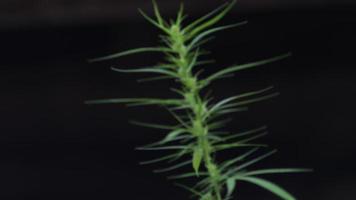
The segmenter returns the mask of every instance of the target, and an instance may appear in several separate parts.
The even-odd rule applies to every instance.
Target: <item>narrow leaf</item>
[[[260,156],[254,159],[244,163],[241,165],[235,168],[231,171],[230,170],[229,174],[235,173],[243,169],[260,161],[272,155],[278,151],[276,150],[274,150],[270,152]]]
[[[301,173],[310,172],[314,171],[312,169],[308,169],[292,168],[277,168],[273,169],[264,169],[260,170],[252,171],[245,173],[243,173],[243,176],[252,176],[259,175],[272,174],[276,174],[293,173]]]
[[[85,103],[90,105],[95,104],[112,104],[121,103],[133,106],[152,105],[181,105],[182,103],[183,102],[179,99],[163,99],[143,98],[119,98],[117,99],[112,99],[94,100],[86,101]]]
[[[178,146],[173,146],[157,147],[139,147],[135,149],[139,150],[178,150],[185,149],[188,147],[181,145],[176,145]]]
[[[160,23],[156,21],[150,17],[143,11],[140,9],[138,9],[140,13],[146,20],[152,24],[166,33],[169,34],[169,30],[165,27],[160,24],[158,24]]]
[[[179,175],[169,176],[168,179],[182,179],[187,178],[196,177],[196,173],[194,172],[191,172],[182,174]],[[208,173],[204,172],[199,172],[199,176],[205,176],[209,175]]]
[[[197,176],[199,176],[199,170],[203,156],[203,150],[200,148],[195,148],[193,153],[192,164],[193,164],[193,168]]]
[[[239,177],[236,179],[252,183],[261,187],[267,190],[268,190],[281,198],[285,200],[296,200],[296,198],[294,197],[289,193],[285,190],[279,186],[271,182],[260,178],[254,177]]]
[[[227,7],[228,3],[224,3],[224,4],[220,6],[212,11],[196,20],[190,24],[185,28],[184,27],[184,32],[188,32],[192,30],[195,27],[201,23],[205,20],[213,16],[222,10],[226,7]]]
[[[191,164],[191,160],[183,162],[182,162],[173,166],[166,168],[162,169],[154,170],[155,173],[159,173],[171,171],[185,166]]]
[[[189,38],[191,38],[193,37],[202,31],[211,26],[212,26],[221,20],[232,8],[235,5],[236,1],[234,0],[229,4],[218,14],[213,17],[207,21],[206,21],[193,29],[190,33],[189,31]]]
[[[225,163],[221,165],[220,169],[223,170],[224,170],[230,166],[236,163],[236,162],[244,160],[244,159],[258,150],[260,148],[254,148],[241,155],[235,158],[225,162]]]
[[[90,62],[95,62],[109,60],[117,58],[134,54],[142,53],[147,52],[167,52],[171,51],[170,49],[163,47],[144,47],[142,48],[132,49],[118,53],[105,56],[97,58],[87,60]]]
[[[172,154],[170,155],[169,155],[155,159],[144,161],[143,161],[138,164],[144,165],[151,164],[163,161],[168,160],[174,157],[176,157],[176,154]]]
[[[188,49],[191,49],[197,46],[202,45],[200,44],[196,44],[206,37],[216,32],[218,32],[224,30],[241,26],[247,24],[247,21],[242,21],[244,22],[241,22],[234,24],[222,26],[210,29],[201,33],[194,38],[189,44]],[[206,41],[202,42],[205,43],[205,42]]]
[[[230,197],[232,194],[235,188],[236,184],[236,183],[235,179],[231,178],[228,178],[226,181],[227,193],[227,197]]]
[[[114,71],[124,73],[154,73],[166,75],[170,76],[174,78],[178,77],[176,76],[178,75],[174,72],[170,70],[165,69],[149,68],[130,69],[120,69],[112,67],[111,69]]]
[[[278,56],[268,59],[250,63],[234,66],[232,66],[217,72],[213,74],[204,80],[206,83],[207,84],[216,79],[224,75],[237,72],[241,70],[242,70],[255,67],[262,65],[267,64],[280,60],[284,59],[291,56],[291,53],[287,53],[280,56]]]
[[[177,126],[162,125],[160,124],[148,123],[136,121],[131,121],[129,122],[135,125],[145,127],[158,129],[169,130],[173,130],[179,127]]]
[[[193,189],[190,187],[180,184],[176,183],[176,185],[191,192],[197,196],[203,197],[202,196],[204,195],[198,191]]]
[[[267,127],[265,126],[260,127],[255,129],[250,130],[235,134],[222,138],[226,141],[227,140],[229,140],[234,139],[240,137],[245,136],[256,133],[260,131],[266,130]]]

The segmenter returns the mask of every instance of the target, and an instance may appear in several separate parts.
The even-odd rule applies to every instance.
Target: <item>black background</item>
[[[119,97],[167,97],[172,95],[168,89],[174,83],[166,82],[139,84],[134,80],[145,76],[121,74],[110,71],[110,65],[127,67],[150,65],[160,58],[157,54],[140,55],[104,63],[88,64],[85,59],[135,47],[156,45],[158,31],[136,15],[136,9],[124,11],[131,14],[127,16],[94,21],[84,20],[71,23],[58,21],[39,23],[35,21],[16,25],[3,23],[0,32],[1,99],[0,116],[0,198],[9,199],[187,199],[189,193],[176,187],[161,174],[154,174],[150,171],[159,166],[138,166],[138,161],[154,157],[158,153],[134,151],[134,147],[151,142],[159,136],[155,131],[133,126],[127,122],[131,119],[154,122],[169,121],[169,114],[156,107],[130,108],[120,105],[87,106],[82,103],[86,100]],[[356,44],[356,9],[350,4],[319,4],[315,5],[289,6],[274,8],[245,9],[237,7],[221,24],[225,24],[248,19],[249,25],[217,34],[217,38],[207,46],[218,63],[208,67],[207,71],[211,72],[234,63],[244,63],[292,51],[294,56],[283,61],[239,73],[235,77],[219,81],[213,86],[216,99],[239,93],[272,85],[282,94],[278,98],[253,105],[248,113],[233,114],[235,121],[229,126],[229,130],[241,130],[264,124],[268,124],[270,134],[262,140],[279,149],[279,153],[255,167],[307,167],[316,170],[310,174],[270,176],[266,177],[284,186],[302,200],[351,200],[355,198],[356,179],[354,155],[356,127],[354,118],[356,94],[355,48]],[[236,198],[270,200],[278,198],[250,184],[237,184],[238,190]],[[208,5],[191,9],[191,19],[220,5],[219,1],[209,1]],[[176,7],[177,0],[162,6]],[[164,12],[169,16],[174,10]]]

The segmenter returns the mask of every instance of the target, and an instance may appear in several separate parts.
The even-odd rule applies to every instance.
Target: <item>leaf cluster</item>
[[[277,96],[278,92],[273,92],[273,87],[270,87],[217,100],[208,94],[204,95],[206,89],[217,80],[222,79],[243,70],[271,63],[289,57],[289,53],[267,59],[245,64],[225,67],[212,74],[204,75],[204,67],[213,61],[206,59],[201,59],[208,53],[201,48],[207,42],[211,40],[214,33],[246,24],[245,21],[230,25],[216,26],[219,21],[231,10],[236,1],[226,3],[204,16],[189,23],[185,23],[187,17],[184,13],[184,8],[182,4],[175,19],[165,20],[161,15],[157,4],[153,0],[154,17],[148,16],[143,10],[139,10],[145,19],[163,32],[160,37],[160,45],[156,47],[142,47],[90,60],[92,62],[108,60],[139,53],[154,52],[161,53],[164,57],[163,61],[154,66],[138,67],[134,68],[130,67],[121,68],[113,67],[111,70],[122,73],[149,73],[153,76],[142,81],[158,81],[164,79],[170,79],[177,82],[177,87],[170,89],[177,94],[176,98],[169,99],[157,98],[127,98],[96,100],[86,102],[90,104],[122,103],[132,106],[145,106],[156,105],[165,108],[176,119],[176,124],[169,125],[139,122],[132,122],[137,125],[158,129],[167,133],[160,141],[138,148],[140,150],[161,151],[166,152],[165,156],[142,162],[140,164],[152,164],[160,162],[168,163],[168,167],[155,170],[156,173],[170,172],[190,166],[191,171],[182,174],[170,175],[169,179],[176,179],[193,178],[197,179],[197,184],[192,187],[180,186],[189,190],[201,200],[223,200],[231,199],[236,187],[236,182],[248,182],[259,186],[270,191],[285,200],[294,200],[293,196],[276,184],[259,177],[259,175],[271,174],[305,172],[310,170],[302,169],[287,169],[283,168],[251,170],[247,169],[254,164],[277,152],[274,150],[261,155],[256,154],[268,146],[255,141],[267,134],[267,128],[264,126],[241,132],[235,133],[223,131],[229,121],[226,118],[227,114],[246,111],[250,104],[262,101]],[[216,158],[216,153],[238,148],[245,152],[232,159],[219,162]]]

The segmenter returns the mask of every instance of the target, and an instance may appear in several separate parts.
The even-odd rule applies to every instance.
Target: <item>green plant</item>
[[[286,173],[307,172],[307,169],[289,169],[284,168],[272,169],[263,169],[251,171],[246,168],[277,152],[274,150],[252,159],[247,159],[266,145],[255,143],[253,141],[265,135],[267,130],[265,126],[235,134],[221,131],[225,126],[227,122],[224,116],[230,113],[246,111],[247,105],[274,97],[279,94],[270,92],[271,87],[226,98],[215,102],[211,96],[201,94],[214,82],[241,70],[251,68],[283,59],[289,56],[289,53],[284,55],[256,62],[228,67],[209,75],[202,76],[202,66],[209,64],[210,60],[199,60],[205,53],[201,48],[210,38],[213,33],[246,24],[246,22],[223,26],[212,27],[228,13],[235,3],[235,1],[225,4],[208,14],[184,26],[185,17],[182,4],[175,20],[167,21],[163,19],[155,2],[153,0],[155,18],[150,17],[140,10],[141,14],[151,23],[164,33],[160,37],[162,46],[138,48],[91,60],[92,62],[109,60],[133,54],[147,52],[159,52],[165,55],[164,61],[154,66],[135,69],[124,69],[112,68],[115,72],[130,73],[147,73],[156,74],[150,80],[172,79],[178,83],[178,87],[170,89],[177,93],[177,98],[169,99],[145,98],[137,98],[111,99],[88,101],[88,104],[122,103],[132,106],[140,106],[157,105],[166,108],[177,121],[176,125],[167,125],[135,122],[135,124],[147,127],[166,130],[167,134],[162,140],[137,149],[144,150],[160,150],[174,153],[152,160],[143,162],[140,164],[150,164],[164,161],[173,165],[167,168],[156,170],[156,172],[168,172],[188,165],[192,165],[192,171],[182,174],[170,176],[169,179],[197,178],[197,184],[193,187],[181,186],[189,190],[201,200],[223,200],[231,199],[237,181],[249,182],[268,190],[285,200],[292,200],[296,198],[277,185],[259,177],[257,175]],[[216,160],[216,153],[222,151],[237,148],[246,149],[244,153],[232,159],[221,161]]]

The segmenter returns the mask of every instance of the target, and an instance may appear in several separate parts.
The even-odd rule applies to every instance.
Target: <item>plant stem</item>
[[[213,188],[214,194],[212,194],[212,200],[222,200],[221,193],[220,195],[221,187],[219,181],[220,173],[216,164],[214,161],[212,153],[212,146],[209,140],[208,136],[209,128],[206,121],[205,117],[207,113],[206,105],[204,101],[200,95],[200,90],[198,83],[198,78],[194,76],[192,71],[192,67],[189,67],[192,61],[189,57],[187,47],[184,43],[184,35],[178,28],[177,31],[173,31],[176,35],[171,35],[172,47],[177,50],[178,58],[176,63],[179,76],[179,81],[182,85],[183,92],[184,97],[188,104],[192,114],[192,133],[197,139],[197,148],[201,149],[203,153],[203,159],[204,165],[207,170],[209,174],[210,182],[210,186]]]

